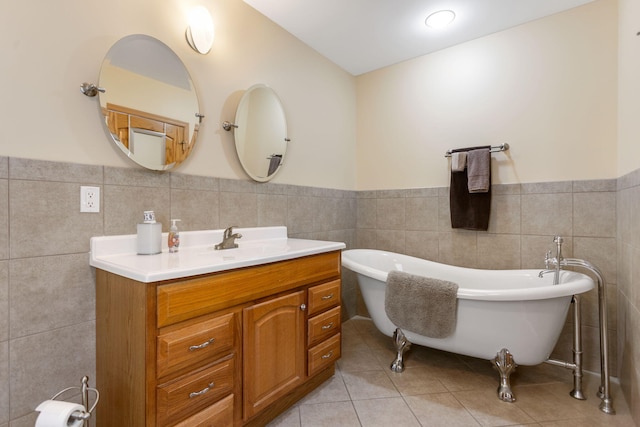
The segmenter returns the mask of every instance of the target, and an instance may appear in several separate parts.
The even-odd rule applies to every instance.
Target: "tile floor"
[[[618,385],[612,382],[612,394],[617,415],[606,415],[598,410],[599,400],[595,395],[600,381],[599,376],[585,374],[583,391],[587,397],[586,401],[575,400],[568,395],[572,387],[572,374],[570,370],[545,364],[532,367],[518,367],[510,381],[518,402],[510,404],[501,401],[495,396],[499,377],[490,362],[416,346],[405,355],[405,371],[400,374],[393,373],[387,368],[394,356],[391,339],[378,332],[369,318],[356,317],[343,324],[343,353],[333,377],[271,423],[269,427],[347,427],[472,426],[543,426],[548,427],[635,426]]]

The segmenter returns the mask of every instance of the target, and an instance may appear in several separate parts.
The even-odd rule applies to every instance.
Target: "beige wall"
[[[640,29],[638,22],[640,18],[640,2],[632,0],[619,0],[619,83],[618,94],[619,100],[618,107],[619,113],[618,175],[622,176],[640,167],[640,145],[639,141],[640,131],[640,105],[638,101],[640,94],[640,38],[637,34]]]
[[[515,183],[616,178],[617,9],[615,0],[600,0],[572,10],[360,76],[357,89],[358,138],[357,185],[359,190],[448,186],[448,161],[442,156],[449,148],[510,143],[512,149],[506,154],[494,155],[494,183]]]
[[[282,100],[288,120],[291,143],[284,166],[274,182],[344,189],[355,188],[355,79],[239,0],[207,0],[206,4],[213,16],[216,27],[216,37],[212,51],[204,57],[189,49],[184,36],[188,8],[197,3],[190,0],[171,0],[155,3],[139,0],[100,2],[65,0],[61,2],[42,2],[35,8],[28,2],[3,2],[3,36],[0,40],[0,50],[3,54],[0,113],[4,131],[0,146],[0,155],[111,166],[134,167],[108,140],[103,129],[96,99],[87,98],[79,92],[81,82],[97,82],[103,57],[116,40],[130,34],[144,33],[156,37],[173,49],[186,65],[200,93],[201,112],[206,116],[193,156],[180,168],[179,172],[207,176],[247,179],[236,157],[231,134],[221,130],[220,122],[233,119],[241,93],[255,83],[268,84],[274,88]]]

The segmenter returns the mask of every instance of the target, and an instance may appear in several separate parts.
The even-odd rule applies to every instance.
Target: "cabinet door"
[[[305,301],[305,291],[299,291],[252,306],[244,310],[244,418],[249,418],[303,382],[305,370],[305,313],[301,307]]]

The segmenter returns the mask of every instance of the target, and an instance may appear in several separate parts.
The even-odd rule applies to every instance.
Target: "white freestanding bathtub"
[[[376,327],[384,334],[392,337],[397,327],[390,321],[385,312],[385,292],[387,275],[390,270],[398,270],[417,275],[450,281],[458,284],[458,308],[456,329],[452,335],[442,339],[429,338],[409,331],[403,331],[409,342],[469,356],[492,360],[502,348],[507,348],[518,365],[537,365],[548,359],[560,335],[573,295],[587,292],[595,287],[593,280],[584,274],[564,270],[560,271],[560,284],[553,285],[553,272],[539,277],[540,270],[486,270],[457,267],[395,253],[376,250],[357,249],[343,251],[342,265],[356,273],[365,304]]]

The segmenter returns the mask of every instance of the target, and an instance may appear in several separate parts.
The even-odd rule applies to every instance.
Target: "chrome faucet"
[[[230,226],[224,230],[222,242],[215,245],[215,250],[220,250],[236,248],[239,246],[234,240],[239,239],[243,236],[238,233],[233,233],[233,227],[235,226]]]
[[[548,251],[545,255],[545,270],[540,271],[537,277],[543,277],[543,275],[550,272],[554,273],[553,285],[559,284],[560,273],[562,265],[567,265],[562,255],[562,245],[564,240],[561,236],[557,235],[554,238],[553,242],[556,243],[556,257],[552,258],[551,255],[551,251]]]
[[[598,391],[598,396],[601,400],[599,408],[602,412],[609,414],[615,414],[615,410],[613,406],[613,401],[610,392],[608,341],[608,316],[607,293],[605,288],[606,282],[601,271],[594,265],[588,261],[582,259],[572,258],[563,258],[561,250],[563,239],[561,236],[554,236],[554,242],[557,246],[557,252],[556,257],[551,258],[551,251],[548,251],[545,257],[545,266],[546,270],[542,270],[539,274],[540,277],[549,272],[554,272],[554,285],[558,284],[559,274],[561,267],[572,267],[585,269],[594,275],[597,279],[599,314],[600,346],[601,376],[601,384]],[[581,342],[577,347],[582,348],[581,338],[573,338]],[[574,324],[580,324],[575,319]]]

